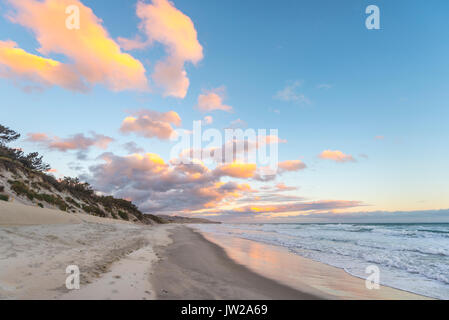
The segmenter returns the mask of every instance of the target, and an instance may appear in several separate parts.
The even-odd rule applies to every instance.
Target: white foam
[[[289,224],[224,224],[222,225],[198,225],[199,229],[209,232],[229,235],[285,247],[297,254],[334,266],[341,268],[356,276],[365,277],[365,268],[369,265],[375,264],[381,269],[381,283],[393,287],[440,299],[449,299],[449,224]]]

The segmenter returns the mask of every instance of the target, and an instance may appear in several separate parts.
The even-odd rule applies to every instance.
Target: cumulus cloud
[[[38,143],[51,150],[55,150],[63,152],[66,152],[70,150],[82,151],[86,151],[92,147],[96,147],[104,150],[108,148],[109,144],[115,140],[110,137],[92,132],[90,137],[84,135],[80,133],[67,138],[51,137],[44,133],[28,133],[27,141]],[[82,152],[81,157],[84,155]]]
[[[232,112],[233,108],[229,105],[225,105],[223,102],[225,95],[225,87],[221,87],[209,91],[205,91],[204,93],[199,95],[197,107],[200,111],[205,112],[210,112],[216,110],[220,110],[228,112]]]
[[[161,112],[149,110],[141,110],[132,115],[125,118],[122,123],[120,130],[123,134],[132,133],[148,138],[156,137],[162,140],[168,140],[176,134],[175,130],[171,125],[180,126],[181,124],[181,119],[177,112],[171,111],[163,113]]]
[[[241,174],[237,169],[223,168],[211,170],[206,167],[200,162],[188,165],[183,164],[171,165],[155,154],[148,153],[143,155],[135,154],[122,157],[110,153],[106,153],[101,156],[103,163],[90,167],[91,175],[89,179],[98,190],[105,192],[110,192],[118,196],[129,198],[136,202],[142,210],[153,212],[200,210],[221,204],[225,201],[238,198],[244,193],[251,192],[251,187],[247,184],[219,181],[223,177],[237,176]]]
[[[45,85],[59,85],[69,89],[78,90],[84,90],[87,85],[103,84],[110,89],[115,91],[128,90],[148,90],[148,85],[144,68],[141,62],[126,53],[121,52],[119,45],[111,38],[99,19],[90,8],[84,5],[78,0],[47,0],[43,1],[31,0],[7,0],[15,11],[9,15],[10,20],[31,30],[35,35],[40,46],[38,50],[42,55],[59,54],[66,56],[70,62],[66,64],[30,54],[18,48],[12,49],[16,46],[13,42],[0,43],[4,50],[0,62],[10,73],[36,81]],[[67,13],[65,13],[67,6],[76,5],[80,9],[81,27],[77,30],[69,30],[66,26]]]
[[[223,175],[236,178],[251,178],[255,175],[257,167],[256,164],[249,163],[245,163],[233,162],[235,163],[225,164],[216,168],[215,171],[218,175]]]
[[[281,139],[277,136],[273,135],[269,135],[265,136],[258,136],[255,141],[248,138],[239,139],[235,138],[226,142],[220,146],[197,149],[190,148],[181,151],[178,158],[187,163],[190,159],[195,159],[199,154],[200,158],[195,160],[200,160],[204,161],[208,160],[212,160],[218,163],[234,162],[239,160],[243,161],[247,161],[251,156],[255,156],[255,152],[260,148],[275,144],[287,143],[287,140]]]
[[[319,156],[319,158],[327,160],[331,160],[340,163],[350,162],[354,162],[356,161],[352,155],[348,155],[338,150],[324,150]]]
[[[134,142],[128,142],[124,144],[123,143],[123,148],[130,154],[139,153],[143,153],[144,151],[144,149],[140,147]]]
[[[257,169],[255,164],[236,163],[228,164],[211,169],[198,161],[188,164],[165,162],[159,155],[151,153],[120,156],[110,153],[104,153],[100,158],[102,162],[89,168],[90,175],[84,177],[98,190],[105,193],[111,193],[116,196],[129,199],[136,203],[142,211],[153,213],[171,213],[193,215],[218,215],[225,218],[229,216],[260,216],[281,215],[290,216],[319,213],[352,208],[364,205],[357,201],[326,200],[322,201],[310,201],[296,195],[280,195],[281,191],[294,190],[295,188],[287,186],[283,183],[279,183],[269,190],[261,191],[255,190],[246,182],[228,181],[233,178],[250,180],[257,175]]]
[[[0,77],[22,81],[38,83],[44,87],[48,87],[53,85],[57,85],[71,90],[80,91],[85,91],[88,89],[81,80],[76,72],[72,68],[57,61],[28,53],[22,49],[18,48],[16,43],[12,41],[0,41]]]
[[[163,44],[166,48],[167,56],[165,59],[156,63],[152,78],[158,86],[163,88],[165,96],[171,96],[179,98],[183,98],[186,96],[190,82],[185,71],[185,66],[186,62],[197,63],[203,58],[203,49],[198,40],[196,29],[191,19],[186,15],[175,7],[173,3],[167,0],[153,0],[152,3],[146,3],[140,0],[137,5],[137,15],[141,20],[140,29],[148,38],[144,41],[137,37],[133,39],[119,39],[120,44],[127,50],[142,49],[156,42]]]
[[[300,160],[285,160],[287,161],[280,162],[278,165],[280,171],[282,172],[293,171],[297,171],[305,169],[307,167],[305,163],[304,163]]]

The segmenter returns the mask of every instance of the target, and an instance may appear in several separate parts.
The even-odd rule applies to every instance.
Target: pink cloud
[[[147,40],[143,41],[137,37],[133,39],[119,39],[120,44],[127,50],[140,49],[147,47],[155,42],[159,42],[165,46],[167,53],[167,57],[163,60],[156,63],[152,78],[158,86],[164,90],[164,95],[182,98],[186,96],[190,83],[185,70],[185,63],[190,62],[196,64],[203,58],[203,49],[198,40],[196,29],[191,19],[186,15],[175,7],[173,3],[167,0],[153,0],[151,4],[139,1],[137,5],[137,15],[142,21],[140,27],[141,31],[146,35]]]
[[[353,162],[357,161],[353,158],[353,156],[345,154],[342,152],[338,150],[324,150],[319,156],[319,158],[323,159],[330,160],[341,163],[348,162]]]
[[[28,141],[40,143],[49,149],[56,150],[64,152],[71,150],[85,151],[94,146],[101,149],[107,149],[110,143],[114,141],[114,139],[110,137],[99,134],[93,133],[92,132],[91,137],[87,137],[83,134],[76,134],[68,138],[50,137],[43,133],[29,133],[27,139]]]
[[[297,187],[289,186],[285,185],[285,183],[279,183],[275,186],[277,190],[282,191],[290,191],[297,190]]]
[[[290,171],[297,171],[305,169],[307,167],[305,163],[304,163],[300,160],[289,160],[281,162],[278,165],[279,169],[281,172]]]
[[[177,112],[171,111],[164,113],[148,110],[144,110],[125,118],[122,123],[120,130],[123,133],[134,133],[149,138],[157,137],[162,140],[168,140],[176,134],[172,125],[179,126],[181,125],[181,119]]]
[[[234,109],[231,106],[223,104],[225,89],[222,87],[211,90],[212,91],[207,91],[203,94],[199,95],[197,108],[201,111],[208,112],[216,110],[220,110],[230,112]]]
[[[84,6],[79,0],[47,0],[43,1],[31,0],[9,0],[10,5],[16,10],[10,16],[10,20],[30,29],[35,35],[41,47],[37,50],[45,56],[52,53],[65,55],[70,61],[69,65],[47,61],[47,69],[56,69],[57,71],[46,70],[45,72],[36,67],[36,63],[29,65],[30,71],[49,83],[70,88],[79,88],[81,82],[86,82],[92,85],[103,84],[112,90],[117,91],[132,89],[133,90],[148,90],[148,85],[144,68],[141,62],[126,53],[122,53],[118,44],[111,39],[106,29],[102,26],[102,22],[89,7]],[[80,9],[81,25],[79,30],[69,30],[66,26],[66,20],[68,16],[65,12],[66,8],[72,5],[76,6]],[[30,56],[22,53],[20,60],[24,62],[32,60]],[[65,72],[61,73],[57,72],[62,68]]]
[[[152,212],[171,211],[169,212],[180,211],[199,210],[207,208],[212,208],[241,197],[245,193],[252,192],[251,188],[247,183],[225,182],[220,181],[221,177],[240,176],[245,168],[224,168],[211,170],[200,163],[188,165],[181,164],[173,165],[166,163],[159,155],[148,153],[143,155],[134,154],[123,157],[110,153],[102,154],[103,163],[90,168],[92,174],[91,181],[96,187],[105,192],[114,192],[119,196],[131,199],[140,205],[141,209]]]
[[[40,56],[28,53],[22,49],[18,48],[16,43],[12,41],[0,41],[0,77],[19,80],[35,82],[45,87],[56,85],[72,90],[79,91],[85,91],[88,89],[73,68],[52,59],[45,58]]]

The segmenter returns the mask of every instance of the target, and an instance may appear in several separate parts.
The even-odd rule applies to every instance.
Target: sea
[[[449,299],[449,224],[391,224],[273,224],[209,224],[195,225],[199,230],[213,234],[232,236],[286,248],[291,252],[310,259],[343,269],[350,274],[364,279],[368,277],[367,267],[372,265],[379,267],[381,284],[438,299]]]

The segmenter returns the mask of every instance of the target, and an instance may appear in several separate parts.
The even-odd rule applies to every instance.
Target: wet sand
[[[163,258],[155,263],[150,280],[156,292],[158,299],[235,299],[239,300],[260,299],[264,300],[271,299],[286,299],[291,300],[318,299],[321,298],[289,287],[255,273],[231,260],[223,249],[215,244],[206,240],[202,235],[183,225],[173,230],[172,236],[173,242],[170,246],[156,248],[156,253]]]
[[[302,257],[289,251],[285,248],[234,237],[205,233],[201,233],[205,238],[223,248],[228,256],[234,261],[263,276],[303,292],[327,299],[340,300],[426,300],[430,298],[405,291],[381,285],[378,289],[368,289],[364,279],[350,275],[342,269],[327,265],[323,263]]]

